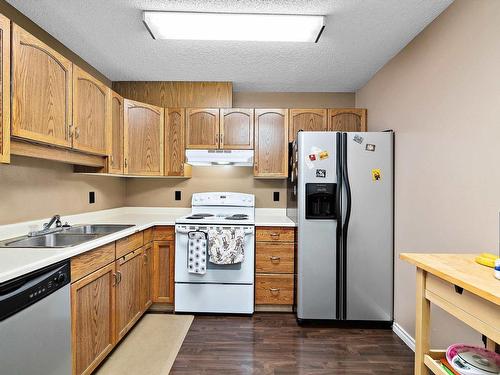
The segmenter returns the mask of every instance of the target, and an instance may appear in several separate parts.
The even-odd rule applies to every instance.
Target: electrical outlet
[[[181,191],[175,191],[175,199],[176,201],[180,201],[181,199]]]
[[[280,200],[280,193],[278,192],[273,192],[273,201],[277,202],[278,201]]]
[[[93,192],[89,192],[89,204],[94,204],[95,202],[95,192],[91,191]]]

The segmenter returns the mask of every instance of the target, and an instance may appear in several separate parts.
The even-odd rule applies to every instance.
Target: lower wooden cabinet
[[[152,302],[152,287],[151,283],[152,279],[152,243],[148,243],[143,247],[142,251],[141,280],[140,305],[142,310],[145,311],[151,306]]]
[[[125,335],[139,318],[143,311],[141,304],[141,285],[143,266],[143,250],[139,249],[131,252],[116,261],[116,272],[117,276],[116,289],[116,336],[118,341]]]
[[[174,299],[174,265],[175,241],[154,241],[153,250],[153,280],[152,284],[153,290],[153,302],[160,303],[173,303]]]
[[[71,284],[72,326],[72,352],[73,374],[90,374],[115,346],[115,264],[114,262]]]
[[[255,294],[256,304],[273,305],[292,305],[294,300],[294,274],[257,274],[255,281]]]

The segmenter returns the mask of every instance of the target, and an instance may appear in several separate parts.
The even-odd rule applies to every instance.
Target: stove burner
[[[193,216],[195,215],[186,217],[186,219],[195,219],[200,220],[205,218],[202,216]]]
[[[196,213],[198,214],[193,214],[185,218],[188,219],[192,219],[196,220],[199,219],[203,219],[207,217],[211,217],[215,215],[207,213],[206,213]]]
[[[192,216],[207,217],[211,217],[215,215],[208,213],[197,213],[192,215]]]

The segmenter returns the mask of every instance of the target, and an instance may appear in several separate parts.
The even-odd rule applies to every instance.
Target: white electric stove
[[[192,214],[176,219],[175,280],[175,312],[228,313],[252,314],[254,310],[254,234],[255,200],[254,195],[249,194],[225,192],[212,192],[208,193],[195,193],[192,197]],[[240,263],[228,265],[218,265],[207,262],[206,274],[194,274],[188,272],[188,232],[193,231],[201,231],[206,232],[213,228],[242,228],[245,234],[244,245],[244,260]]]

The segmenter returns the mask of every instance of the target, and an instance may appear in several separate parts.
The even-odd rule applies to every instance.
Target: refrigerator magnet
[[[364,139],[363,138],[363,137],[357,134],[355,135],[354,135],[353,139],[356,143],[361,144],[362,144]]]
[[[326,170],[324,169],[316,169],[316,177],[319,178],[326,178]]]
[[[379,169],[372,169],[372,181],[376,182],[380,181],[382,176],[381,175],[381,170]]]
[[[328,158],[329,156],[329,155],[328,151],[324,150],[326,151],[321,151],[319,154],[319,158],[320,160],[324,160]]]
[[[374,144],[366,144],[365,149],[367,151],[369,151],[374,152],[376,147]]]

